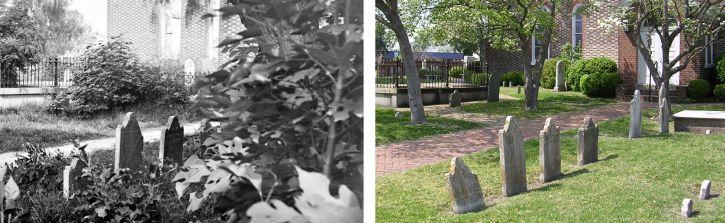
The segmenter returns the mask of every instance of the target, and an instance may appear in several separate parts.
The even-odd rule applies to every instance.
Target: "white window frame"
[[[713,36],[709,35],[708,35],[706,36],[705,37],[705,49],[704,47],[705,55],[705,61],[704,66],[707,68],[713,67],[715,63],[714,50],[714,44],[715,42]]]
[[[181,38],[181,20],[183,16],[181,0],[172,0],[165,4],[162,4],[159,8],[159,23],[160,33],[159,43],[161,55],[160,57],[164,59],[178,59],[180,54]]]
[[[219,40],[220,20],[220,16],[213,16],[209,22],[208,33],[208,42],[207,57],[214,59],[218,57],[219,51],[217,48],[220,42]],[[220,0],[210,0],[209,11],[216,10],[220,8]]]
[[[536,35],[534,32],[531,37],[531,53],[530,51],[531,57],[531,65],[535,65],[536,61]],[[550,51],[551,45],[551,43],[549,43],[547,50],[547,55],[545,59],[549,59],[551,50]],[[541,9],[545,10],[548,12],[550,11],[548,7],[544,6],[542,6]]]
[[[576,22],[577,22],[576,18],[578,14],[580,18],[579,22],[581,23],[581,33],[577,33],[582,36],[580,48],[582,48],[583,44],[583,33],[584,29],[583,24],[583,17],[582,15],[577,13],[577,12],[583,5],[582,3],[578,3],[573,7],[571,21],[571,41],[572,47],[577,47],[576,40],[576,34],[577,36],[576,29]]]

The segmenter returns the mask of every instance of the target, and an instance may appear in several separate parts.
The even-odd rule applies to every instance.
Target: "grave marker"
[[[692,216],[693,203],[694,202],[690,199],[687,198],[683,200],[681,210],[681,216],[685,218],[688,218]]]
[[[669,131],[668,124],[670,112],[669,109],[669,104],[666,98],[663,98],[659,104],[659,109],[658,107],[660,118],[660,128],[659,132],[662,134],[670,132]]]
[[[499,101],[499,94],[500,88],[499,84],[494,84],[496,83],[500,83],[500,78],[498,75],[492,74],[489,78],[489,82],[488,86],[489,88],[487,92],[487,102],[495,102]]]
[[[169,116],[166,126],[162,129],[160,142],[159,143],[159,158],[163,165],[163,163],[167,158],[178,164],[183,164],[183,144],[185,139],[184,136],[184,128],[180,126],[177,116]]]
[[[457,157],[451,160],[449,171],[451,172],[446,174],[447,187],[451,201],[453,212],[459,214],[481,211],[485,206],[482,192],[477,175],[470,171],[461,158]]]
[[[700,190],[699,199],[701,200],[705,200],[709,199],[710,195],[711,185],[711,181],[709,180],[705,180],[702,184]]]
[[[629,138],[637,138],[641,137],[642,112],[641,111],[642,107],[641,102],[641,95],[639,90],[635,90],[633,97],[630,103],[630,119]]]
[[[458,90],[454,90],[454,92],[450,94],[449,99],[449,107],[454,108],[452,107],[457,107],[461,105],[462,95]]]
[[[584,165],[598,161],[598,133],[599,133],[597,125],[594,124],[591,117],[586,117],[582,125],[578,131],[578,165]]]
[[[70,196],[75,190],[84,188],[87,184],[82,180],[77,180],[78,177],[82,176],[83,172],[83,168],[89,166],[83,161],[78,158],[73,158],[69,166],[65,166],[63,172],[63,194],[65,198],[69,198]]]
[[[560,60],[559,60],[556,65],[556,75],[554,91],[564,91],[565,89],[564,83],[565,83],[564,71],[565,71],[563,62]]]
[[[560,152],[561,148],[560,137],[560,132],[559,128],[551,118],[547,118],[543,130],[540,131],[539,140],[540,138],[540,150],[539,159],[542,172],[540,176],[540,181],[546,182],[553,181],[561,175],[561,165]]]
[[[143,147],[143,137],[135,115],[133,112],[128,112],[125,116],[123,124],[116,127],[116,139],[117,141],[115,150],[114,167],[114,172],[118,173],[123,168],[128,168],[134,171],[139,169],[143,163],[142,151]]]
[[[503,192],[503,196],[507,197],[522,193],[527,191],[526,175],[525,154],[523,143],[523,138],[516,121],[513,116],[507,116],[503,129],[499,131],[499,139],[500,163],[502,172]]]

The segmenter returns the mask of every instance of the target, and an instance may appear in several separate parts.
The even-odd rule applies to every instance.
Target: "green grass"
[[[426,116],[428,123],[421,125],[410,125],[410,112],[404,112],[403,118],[395,118],[396,110],[390,109],[376,108],[375,116],[376,128],[375,127],[376,143],[377,145],[407,140],[412,140],[422,138],[428,136],[448,133],[470,129],[481,128],[485,126],[484,124],[431,115]]]
[[[491,103],[485,102],[466,104],[458,108],[462,111],[472,113],[477,113],[495,116],[505,116],[512,115],[516,117],[527,118],[534,118],[581,110],[613,103],[618,102],[613,99],[590,98],[579,92],[556,92],[550,89],[540,88],[538,98],[538,110],[528,111],[524,109],[523,93],[516,94],[516,87],[502,87],[499,94],[507,95],[516,98],[515,100],[503,100]]]
[[[644,139],[627,139],[629,119],[623,118],[600,123],[599,162],[580,167],[576,167],[576,143],[573,138],[575,131],[562,132],[562,171],[566,176],[562,179],[542,185],[537,181],[540,170],[538,162],[538,140],[525,141],[527,172],[530,192],[507,198],[502,197],[498,149],[483,151],[464,156],[464,160],[471,170],[477,174],[486,199],[486,208],[482,212],[459,215],[452,214],[449,197],[445,185],[444,174],[448,172],[448,162],[443,162],[377,178],[376,185],[376,222],[678,222],[681,203],[684,198],[694,199],[694,210],[700,212],[691,220],[698,222],[723,222],[725,218],[725,197],[721,196],[707,201],[697,200],[700,183],[705,179],[713,180],[712,191],[717,194],[725,190],[725,135],[706,135],[690,133],[674,133],[663,136],[657,135],[657,124],[645,118],[643,129]],[[725,109],[725,105],[709,106],[698,105],[699,109]],[[649,109],[645,114],[651,116],[655,112]]]
[[[177,115],[182,122],[193,122],[201,120],[204,116],[202,109],[191,106],[183,106],[179,105],[168,107],[162,107],[151,105],[140,105],[125,109],[112,112],[87,119],[59,116],[51,114],[45,112],[43,107],[35,105],[30,105],[21,107],[5,108],[0,108],[0,152],[19,151],[22,145],[28,142],[36,143],[43,147],[60,145],[69,143],[74,139],[86,140],[95,138],[110,137],[114,135],[116,126],[121,124],[125,113],[131,111],[136,112],[139,123],[142,129],[163,126],[170,115]]]

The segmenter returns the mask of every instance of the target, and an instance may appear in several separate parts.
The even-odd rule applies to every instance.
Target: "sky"
[[[93,31],[92,32],[98,33],[97,38],[101,40],[105,40],[107,27],[106,26],[107,10],[106,6],[107,0],[72,0],[69,8],[79,11],[83,16],[86,23],[90,26]]]

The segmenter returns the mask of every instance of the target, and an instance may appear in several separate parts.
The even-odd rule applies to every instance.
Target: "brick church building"
[[[238,17],[230,17],[226,19],[218,17],[204,19],[200,17],[208,12],[221,7],[226,1],[218,0],[199,1],[199,10],[192,10],[193,14],[187,16],[187,0],[152,1],[146,0],[107,0],[107,35],[111,37],[120,35],[123,40],[132,42],[131,48],[142,60],[149,61],[163,60],[168,61],[176,61],[187,69],[192,69],[196,71],[206,71],[215,70],[221,64],[227,60],[227,56],[217,47],[218,43],[226,37],[245,30]]]
[[[599,21],[606,19],[620,0],[609,0],[610,4],[601,7],[596,11],[585,14],[577,12],[583,7],[582,1],[576,1],[571,5],[557,9],[559,12],[556,20],[558,24],[555,31],[552,35],[552,40],[546,58],[554,57],[560,53],[564,45],[568,43],[574,46],[579,46],[583,58],[606,57],[617,62],[619,75],[624,79],[625,83],[620,91],[625,94],[631,95],[635,88],[645,90],[646,86],[654,84],[644,63],[642,56],[637,54],[638,50],[630,42],[624,30],[620,28],[612,29],[601,26]],[[675,86],[673,90],[673,97],[684,97],[686,91],[685,87],[691,80],[710,77],[714,72],[715,60],[725,53],[725,41],[720,37],[715,37],[703,52],[695,57],[684,70],[671,77],[670,84]],[[501,74],[513,70],[522,71],[523,69],[520,65],[521,57],[525,56],[533,58],[533,53],[512,53],[488,48],[486,55],[489,72]],[[676,57],[685,45],[678,36],[673,44],[670,58]],[[661,46],[658,40],[655,40],[652,45],[653,52],[660,55],[657,51]],[[536,45],[536,40],[532,39],[532,46]]]

